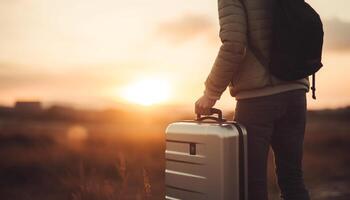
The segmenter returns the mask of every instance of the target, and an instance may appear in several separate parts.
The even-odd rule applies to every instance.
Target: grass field
[[[192,115],[166,115],[169,111],[158,113],[146,112],[136,117],[131,117],[133,113],[118,113],[114,111],[102,112],[80,112],[73,117],[68,117],[72,114],[29,116],[0,114],[0,200],[59,200],[63,199],[82,200],[153,199],[164,199],[164,130],[167,124],[178,119],[191,119]],[[350,149],[350,109],[316,111],[309,112],[305,144],[304,168],[306,183],[310,189],[313,200],[341,200],[350,199],[350,157],[348,153]],[[278,190],[274,181],[272,155],[270,158],[269,175],[270,179],[269,188],[271,200],[278,199]]]

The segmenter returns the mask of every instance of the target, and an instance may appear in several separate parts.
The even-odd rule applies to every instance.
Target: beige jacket
[[[260,63],[247,45],[247,26],[249,26],[249,32],[250,40],[258,51],[259,51],[268,59],[272,32],[271,26],[272,22],[272,0],[243,0],[247,10],[247,14],[244,9],[240,0],[218,0],[218,5],[220,28],[220,38],[222,43],[216,59],[211,71],[205,83],[205,95],[212,99],[219,99],[221,95],[229,85],[230,94],[237,99],[249,98],[269,95],[291,90],[302,89],[309,90],[309,83],[308,78],[290,82],[282,81],[270,75],[264,66]],[[248,23],[246,19],[246,13],[248,16]]]

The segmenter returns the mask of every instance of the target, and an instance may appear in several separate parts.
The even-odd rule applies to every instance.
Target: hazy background
[[[173,121],[194,118],[193,105],[204,89],[204,83],[220,47],[217,7],[217,1],[201,0],[148,0],[0,0],[0,180],[0,200],[63,200],[149,200],[164,199],[165,133],[166,126]],[[350,149],[350,68],[350,4],[349,0],[311,0],[310,4],[317,9],[324,20],[325,34],[324,67],[317,75],[317,101],[310,100],[306,131],[304,162],[305,180],[313,200],[350,200],[350,157],[348,153]],[[217,107],[223,109],[226,118],[232,119],[235,102],[226,91]],[[278,200],[279,193],[273,173],[272,154],[269,156],[269,189],[271,200]]]
[[[158,80],[166,83],[168,92],[158,103],[167,104],[180,104],[192,109],[192,104],[204,91],[204,81],[214,61],[220,45],[218,33],[217,1],[201,0],[180,0],[172,1],[154,0],[150,1],[138,0],[121,1],[113,0],[0,0],[0,91],[0,104],[11,105],[17,99],[43,101],[47,104],[57,103],[66,103],[89,108],[117,107],[122,103],[131,103],[122,91],[141,80]],[[350,72],[350,44],[350,15],[348,11],[350,4],[349,0],[310,0],[309,3],[320,13],[325,25],[325,38],[324,67],[317,75],[317,101],[309,101],[309,108],[342,107],[350,103],[350,87],[348,79]],[[218,105],[222,108],[234,109],[234,102],[227,91]],[[142,88],[149,93],[160,88]]]

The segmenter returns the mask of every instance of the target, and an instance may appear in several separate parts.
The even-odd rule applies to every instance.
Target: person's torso
[[[279,80],[269,74],[267,66],[263,66],[252,51],[251,46],[254,46],[255,51],[258,51],[268,60],[270,56],[270,50],[272,35],[272,18],[273,0],[244,0],[248,18],[248,29],[249,31],[248,35],[251,45],[247,47],[246,55],[242,65],[232,79],[230,89],[232,94],[236,96],[239,92],[251,90],[264,89],[268,87],[279,87],[283,84],[285,89],[288,84],[293,85],[299,84],[300,88],[304,88],[308,89],[309,83],[307,78],[289,82]]]

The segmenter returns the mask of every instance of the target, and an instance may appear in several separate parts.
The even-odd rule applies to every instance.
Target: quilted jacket
[[[238,99],[250,98],[269,95],[296,89],[302,89],[309,90],[309,83],[308,78],[302,79],[295,81],[282,81],[269,74],[267,68],[261,64],[251,50],[250,46],[247,46],[247,37],[250,37],[250,41],[256,50],[260,51],[268,59],[270,55],[269,51],[271,42],[272,28],[271,29],[272,20],[272,7],[273,0],[218,0],[218,5],[220,29],[219,35],[222,43],[215,61],[210,73],[205,82],[205,95],[212,99],[219,99],[221,95],[229,85],[230,94]],[[244,3],[247,11],[246,13],[241,1]]]

